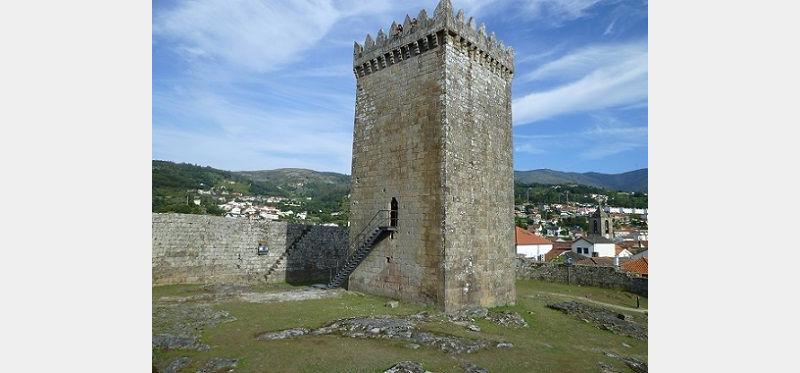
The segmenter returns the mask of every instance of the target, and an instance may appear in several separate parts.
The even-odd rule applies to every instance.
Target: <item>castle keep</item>
[[[513,51],[486,33],[484,24],[477,28],[472,17],[465,21],[463,10],[454,15],[450,1],[442,0],[430,19],[424,8],[414,20],[407,15],[402,26],[393,23],[388,33],[379,31],[375,40],[368,34],[364,45],[355,44],[353,60],[357,86],[353,148],[350,243],[350,258],[332,284],[348,281],[348,289],[422,303],[433,303],[449,313],[470,306],[492,306],[515,303],[511,83],[513,72]]]

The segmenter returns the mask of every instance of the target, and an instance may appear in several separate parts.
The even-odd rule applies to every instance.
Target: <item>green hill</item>
[[[542,169],[527,171],[514,171],[515,182],[526,184],[545,184],[549,185],[576,184],[597,187],[612,190],[631,192],[647,192],[648,184],[648,168],[617,174],[608,174],[591,172],[585,173],[563,172],[546,169]]]
[[[153,190],[153,212],[175,212],[205,214],[222,214],[217,205],[223,203],[220,198],[229,199],[236,195],[253,196],[280,196],[302,201],[304,210],[326,213],[341,211],[346,212],[349,207],[348,197],[350,185],[350,176],[333,172],[321,172],[305,169],[290,168],[255,171],[227,171],[205,166],[154,160],[152,164]],[[620,174],[572,173],[549,170],[515,171],[515,194],[517,202],[558,202],[568,200],[575,202],[591,202],[590,193],[609,195],[609,203],[627,207],[646,207],[648,197],[640,193],[647,190],[647,168]],[[561,189],[553,189],[550,185],[562,185]],[[194,203],[195,199],[201,200],[199,205]],[[613,191],[638,193],[617,193]]]

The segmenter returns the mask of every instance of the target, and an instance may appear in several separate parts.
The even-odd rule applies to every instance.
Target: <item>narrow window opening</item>
[[[397,227],[398,219],[398,204],[397,199],[393,197],[391,201],[390,208],[390,226],[393,227]]]

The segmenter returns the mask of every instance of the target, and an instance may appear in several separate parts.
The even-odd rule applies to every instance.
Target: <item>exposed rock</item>
[[[482,340],[473,340],[449,336],[441,336],[426,332],[416,331],[412,333],[411,339],[417,343],[432,346],[449,353],[472,353],[479,350],[488,348],[490,345],[488,341]]]
[[[560,311],[587,322],[595,324],[598,328],[642,340],[647,340],[647,327],[628,320],[619,319],[618,313],[601,308],[590,306],[582,303],[571,301],[553,304],[549,304],[548,307]]]
[[[647,373],[648,369],[647,364],[634,358],[630,357],[623,356],[610,352],[604,352],[605,356],[617,359],[622,361],[633,371],[637,373]]]
[[[488,369],[482,368],[472,363],[466,362],[461,365],[465,372],[470,373],[488,373]]]
[[[617,370],[611,365],[603,362],[599,362],[598,364],[601,373],[621,373],[621,372]]]
[[[450,322],[473,322],[477,319],[481,319],[486,317],[488,313],[488,309],[480,307],[474,307],[461,310],[454,314],[449,316]]]
[[[160,332],[181,335],[194,335],[199,330],[206,328],[215,326],[221,323],[237,320],[226,311],[222,310],[216,310],[209,305],[203,304],[175,304],[173,305],[157,305],[153,307],[153,330],[155,334]]]
[[[467,328],[468,330],[476,332],[480,332],[481,330],[481,329],[478,325],[472,324],[471,324],[467,326]]]
[[[505,327],[518,328],[527,327],[529,326],[525,320],[517,313],[512,311],[505,311],[497,313],[491,313],[485,318],[497,324]]]
[[[385,306],[394,309],[399,307],[399,302],[397,301],[390,301],[386,303]]]
[[[509,349],[513,348],[513,344],[508,342],[501,342],[497,344],[496,347],[500,349]]]
[[[424,369],[421,363],[410,361],[404,361],[396,364],[388,369],[383,372],[385,373],[431,373]]]
[[[267,332],[259,335],[255,339],[262,340],[279,340],[284,339],[291,338],[304,335],[309,333],[309,329],[303,328],[294,328],[281,331],[273,332]]]
[[[207,351],[211,348],[207,345],[199,342],[195,336],[183,336],[164,333],[162,334],[154,335],[152,338],[152,348],[159,348],[169,350],[174,350],[179,349],[188,350]]]
[[[622,361],[632,370],[637,373],[647,373],[648,369],[647,364],[636,359],[629,357],[622,357]]]
[[[426,313],[419,314],[403,317],[395,317],[386,315],[365,317],[353,317],[332,321],[320,328],[310,331],[300,328],[262,334],[258,339],[264,339],[264,335],[275,336],[296,336],[306,334],[318,335],[335,334],[353,338],[390,339],[410,342],[409,346],[416,345],[424,345],[434,347],[449,353],[470,353],[491,347],[491,343],[485,340],[462,338],[453,336],[436,334],[416,329],[417,322],[431,320],[431,316]]]
[[[419,344],[414,343],[410,343],[406,345],[406,347],[411,349],[415,350],[421,347]]]
[[[177,373],[181,369],[188,365],[192,360],[188,357],[182,356],[184,357],[179,357],[166,366],[163,371],[165,373]]]
[[[229,372],[233,371],[233,367],[234,369],[238,363],[238,359],[213,358],[207,362],[204,367],[199,370],[198,373],[209,373],[222,371]]]
[[[629,348],[631,348],[631,346],[623,342],[622,345],[623,346]]]
[[[237,320],[227,312],[213,309],[211,306],[202,304],[181,304],[159,305],[153,306],[153,316],[152,320],[153,330],[152,347],[172,350],[177,349],[187,349],[203,351],[207,351],[209,346],[200,342],[198,337],[201,330],[214,326],[220,323]]]

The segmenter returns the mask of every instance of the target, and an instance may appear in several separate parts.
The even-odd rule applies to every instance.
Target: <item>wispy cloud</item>
[[[249,0],[210,0],[202,1],[183,2],[157,16],[154,21],[153,31],[157,35],[177,42],[182,50],[195,58],[210,59],[260,72],[268,71],[293,60],[298,53],[310,47],[323,37],[341,14],[330,1],[318,0],[265,1]]]
[[[350,122],[345,118],[323,113],[294,110],[263,110],[253,105],[231,102],[223,97],[206,93],[198,96],[195,91],[185,95],[174,93],[169,99],[158,97],[173,116],[184,122],[194,122],[192,126],[175,126],[167,119],[154,128],[154,156],[169,159],[171,150],[178,150],[190,159],[202,159],[205,152],[214,151],[225,156],[217,159],[218,167],[230,167],[238,163],[251,165],[250,169],[287,167],[288,163],[296,167],[312,165],[318,169],[335,169],[341,173],[349,170],[351,143]],[[295,159],[287,163],[286,159]]]
[[[615,18],[607,27],[604,32],[603,35],[604,36],[610,35],[613,32],[615,24],[616,24],[617,20]]]
[[[526,0],[525,8],[527,16],[538,19],[544,19],[548,22],[554,25],[558,25],[564,22],[582,18],[590,14],[590,9],[597,4],[604,0]]]
[[[549,90],[531,93],[513,101],[515,125],[531,123],[568,113],[588,111],[638,103],[647,99],[647,46],[645,41],[638,41],[633,43],[595,46],[584,48],[545,64],[530,73],[523,75],[522,80],[533,81],[551,79],[568,81]]]
[[[578,132],[570,132],[555,134],[531,135],[515,135],[515,151],[521,153],[538,154],[563,152],[563,149],[572,149],[571,156],[587,160],[596,160],[627,151],[646,147],[648,131],[646,125],[632,125],[615,117],[606,115],[593,115],[590,127]]]

